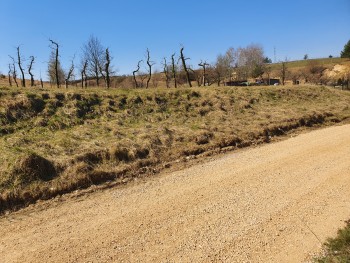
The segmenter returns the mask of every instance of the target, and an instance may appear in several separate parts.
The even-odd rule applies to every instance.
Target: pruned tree
[[[65,74],[60,62],[60,61],[55,48],[54,47],[51,51],[50,58],[49,57],[48,67],[47,71],[48,75],[51,85],[54,83],[59,88],[62,82],[63,84],[65,80]]]
[[[51,48],[52,50],[52,56],[54,53],[54,71],[56,84],[57,88],[61,87],[60,86],[60,82],[59,67],[59,44],[56,42],[50,39],[49,40],[52,44]],[[50,61],[49,64],[49,73],[51,76],[50,71],[50,62],[53,62],[53,61]],[[53,58],[53,56],[50,57]]]
[[[11,65],[9,62],[8,67],[8,78],[9,86],[12,87],[12,83],[11,76],[12,72]]]
[[[144,60],[140,60],[139,62],[138,60],[137,69],[133,71],[133,77],[135,85],[135,88],[138,88],[139,87],[136,77],[136,73],[138,73],[140,69],[140,63],[144,62],[142,61]]]
[[[205,60],[204,62],[202,61],[197,65],[203,68],[202,76],[202,80],[203,86],[205,86],[207,82],[206,77],[207,79],[206,69],[208,65],[209,67],[209,65]]]
[[[190,59],[189,58],[185,58],[184,54],[183,53],[184,47],[181,47],[180,52],[180,60],[181,58],[183,68],[186,74],[186,78],[188,83],[191,88],[192,86],[191,81],[187,65],[186,64],[186,60]]]
[[[110,69],[111,59],[108,47],[106,50],[106,60],[105,67],[106,79],[106,83],[108,89],[110,86],[110,73],[111,75]]]
[[[87,68],[89,72],[89,74],[95,77],[97,86],[99,86],[100,74],[102,65],[105,65],[105,59],[104,52],[105,50],[100,41],[97,37],[91,35],[89,39],[86,44],[84,44],[82,49],[83,51],[83,61],[88,61],[88,66]]]
[[[74,56],[71,62],[71,65],[65,78],[65,88],[68,89],[68,86],[70,78],[73,76],[74,72],[74,60],[75,56]]]
[[[26,86],[25,79],[24,71],[22,65],[22,61],[20,53],[20,46],[17,46],[17,63],[19,68],[21,72],[22,78],[22,82],[21,80],[22,87],[25,87]]]
[[[35,59],[34,56],[30,56],[30,62],[28,68],[28,74],[30,75],[31,81],[31,87],[35,86],[34,85],[34,74],[32,73],[33,65]]]
[[[148,48],[146,50],[146,56],[147,60],[146,62],[148,66],[148,78],[146,84],[146,88],[150,87],[149,86],[149,83],[151,79],[152,75],[152,66],[156,63],[150,60],[150,52]]]
[[[112,73],[110,68],[111,60],[111,59],[108,47],[105,51],[105,55],[104,62],[105,63],[102,68],[102,65],[98,66],[100,67],[100,72],[102,77],[104,78],[106,87],[109,88],[110,88],[110,76]]]
[[[166,87],[169,88],[170,88],[170,82],[169,69],[166,58],[164,56],[163,60],[165,61],[161,64],[163,64],[163,73],[165,77],[166,83]]]
[[[87,85],[87,75],[86,73],[88,62],[89,61],[85,60],[82,62],[81,69],[81,87],[84,88],[84,85],[86,89]]]
[[[174,87],[177,88],[177,84],[176,73],[175,58],[175,54],[176,56],[175,52],[174,55],[173,53],[171,57],[172,63],[172,77],[174,81]]]
[[[16,63],[15,59],[11,56],[9,56],[12,60],[12,76],[14,81],[16,85],[16,87],[18,87],[17,76]]]

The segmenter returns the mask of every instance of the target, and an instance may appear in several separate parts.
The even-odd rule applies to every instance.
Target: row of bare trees
[[[183,46],[181,46],[178,55],[174,52],[169,60],[165,57],[161,63],[166,87],[176,86],[186,84],[190,87],[193,86],[192,82],[197,82],[198,86],[209,86],[215,83],[219,86],[227,81],[238,80],[246,80],[249,78],[262,78],[267,75],[270,78],[271,69],[269,66],[270,60],[264,56],[263,48],[259,45],[252,44],[246,47],[241,47],[236,49],[230,48],[224,53],[218,55],[214,63],[209,63],[205,60],[199,60],[198,67],[194,68],[187,62],[191,59],[185,56]],[[78,75],[81,87],[87,87],[89,79],[95,81],[97,86],[100,86],[102,78],[107,88],[111,87],[111,78],[114,74],[112,63],[112,59],[109,49],[104,47],[98,38],[92,35],[83,46],[78,66],[75,65],[75,54],[70,62],[70,66],[65,71],[60,62],[61,51],[59,42],[49,39],[50,47],[51,51],[48,63],[47,72],[51,84],[59,88],[64,84],[66,89]],[[139,60],[131,78],[135,88],[149,88],[153,73],[153,68],[156,63],[151,58],[151,52],[147,47],[144,59]],[[25,67],[23,63],[24,60],[20,52],[20,46],[17,47],[16,58],[10,55],[11,61],[8,73],[9,84],[12,85],[13,80],[18,87],[18,68],[21,76],[21,84],[24,88],[26,84],[25,77]],[[33,70],[35,60],[35,56],[30,56],[27,68],[27,72],[30,76],[30,85],[35,86]],[[282,63],[281,74],[283,84],[288,72],[286,68],[286,63]],[[41,85],[43,84],[40,75]],[[78,81],[74,81],[76,86]],[[145,68],[144,72],[141,68]]]
[[[114,73],[111,64],[112,58],[109,51],[109,48],[104,48],[98,38],[91,36],[85,45],[83,45],[81,59],[79,68],[81,79],[81,86],[86,88],[88,79],[95,79],[97,85],[100,85],[100,79],[103,78],[105,82],[106,87],[109,88],[111,84],[111,75]],[[66,89],[76,74],[76,68],[74,62],[75,54],[72,59],[69,67],[66,72],[61,65],[60,56],[60,44],[56,41],[49,39],[50,47],[51,51],[48,63],[47,72],[50,83],[55,85],[59,88],[64,84]],[[9,85],[12,86],[12,80],[15,84],[18,88],[18,68],[21,75],[21,86],[26,87],[24,63],[25,60],[20,51],[20,45],[16,49],[16,57],[9,55],[11,61],[8,65],[8,75]],[[35,85],[33,70],[35,60],[35,56],[29,56],[29,63],[27,67],[28,71],[27,72],[30,76],[30,85],[33,86]],[[40,75],[40,81],[42,87],[44,85]]]

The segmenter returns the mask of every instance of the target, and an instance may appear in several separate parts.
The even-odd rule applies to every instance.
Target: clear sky
[[[64,68],[68,68],[70,59],[75,55],[75,63],[79,62],[82,44],[88,40],[91,34],[99,38],[102,44],[110,49],[117,74],[131,74],[139,60],[144,58],[146,48],[150,49],[152,60],[158,63],[154,67],[161,69],[160,63],[163,57],[170,57],[173,52],[179,53],[180,44],[185,46],[184,54],[191,59],[189,63],[196,66],[201,59],[213,63],[217,55],[224,52],[230,47],[243,47],[253,43],[261,44],[267,56],[274,60],[274,47],[277,60],[299,60],[306,54],[311,58],[328,57],[329,55],[338,56],[346,43],[350,38],[350,0],[172,0],[60,0],[0,0],[0,21],[1,25],[0,44],[0,72],[6,74],[10,55],[16,56],[16,46],[20,46],[23,56],[28,59],[32,55],[36,57],[35,72],[37,79],[40,71],[45,80],[50,51],[48,38],[52,38],[60,44],[61,61]]]

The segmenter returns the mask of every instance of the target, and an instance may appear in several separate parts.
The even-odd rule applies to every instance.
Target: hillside
[[[31,203],[38,199],[46,199],[57,195],[108,181],[125,182],[134,176],[150,175],[173,164],[192,159],[196,156],[206,155],[259,143],[268,142],[276,135],[283,135],[294,129],[344,121],[350,118],[350,93],[324,87],[308,86],[299,87],[240,87],[164,89],[135,90],[75,89],[44,89],[0,88],[0,148],[2,152],[0,159],[0,210],[10,209]]]
[[[333,86],[337,84],[338,79],[345,77],[345,81],[349,78],[350,70],[350,59],[344,58],[323,58],[319,59],[311,59],[295,61],[288,61],[286,64],[286,85],[289,85],[296,81],[305,84],[318,84],[322,82],[323,85],[329,85]],[[121,76],[114,76],[111,80],[111,88],[134,88],[134,81],[132,76],[123,75]],[[281,79],[281,63],[265,64],[265,72],[262,77],[267,81],[268,77],[273,78]],[[159,72],[152,75],[152,79],[150,83],[150,87],[166,87],[164,73],[159,73]],[[184,73],[178,73],[177,78],[178,85],[183,87],[187,86]],[[201,79],[202,74],[202,70],[196,68],[192,81],[194,86],[198,86],[196,79],[197,78]],[[212,78],[211,80],[212,86],[216,85],[216,81],[213,79],[215,75],[211,68],[207,70],[208,78]],[[9,86],[8,77],[4,75],[0,79],[0,86]],[[79,78],[70,82],[70,87],[80,87],[81,85]],[[345,68],[348,73],[344,75],[338,73],[336,67],[340,66]],[[95,87],[97,82],[93,79],[88,79],[87,83],[89,87]],[[138,75],[137,80],[145,87],[146,78],[141,78]],[[45,88],[52,88],[52,85],[48,82],[44,82],[43,84]],[[35,83],[36,87],[40,87],[40,81],[36,79]],[[30,81],[26,79],[26,86],[30,88]],[[100,86],[105,87],[104,81],[101,80]],[[256,79],[252,78],[248,81],[254,83]],[[329,75],[328,73],[335,70],[334,74]],[[21,82],[18,78],[18,85],[21,86]],[[11,85],[15,86],[14,80]],[[61,83],[63,89],[65,85]],[[171,81],[171,86],[173,86],[173,82]],[[226,81],[230,81],[227,78]],[[222,81],[223,86],[224,81]]]

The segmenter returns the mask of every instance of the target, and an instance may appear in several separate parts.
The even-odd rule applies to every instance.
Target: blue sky
[[[302,59],[305,53],[311,58],[338,56],[346,43],[350,38],[350,0],[211,0],[178,0],[174,1],[138,0],[87,0],[83,1],[73,0],[37,0],[33,1],[23,0],[0,0],[1,35],[0,44],[0,72],[7,74],[8,55],[16,55],[16,46],[20,45],[23,56],[28,59],[32,55],[36,56],[35,73],[37,79],[40,71],[45,79],[50,50],[48,38],[52,38],[60,44],[61,61],[64,68],[68,68],[70,59],[75,55],[75,62],[78,63],[82,46],[92,34],[99,38],[103,45],[110,48],[113,58],[113,64],[118,74],[129,74],[135,69],[137,61],[144,58],[146,48],[150,49],[152,60],[158,63],[154,67],[161,69],[160,63],[163,57],[169,57],[174,51],[178,54],[181,43],[185,48],[185,55],[191,58],[190,64],[197,65],[201,59],[213,63],[217,55],[224,52],[230,47],[243,47],[253,43],[261,44],[267,56],[274,60],[274,49],[275,47],[277,60],[293,60]]]

